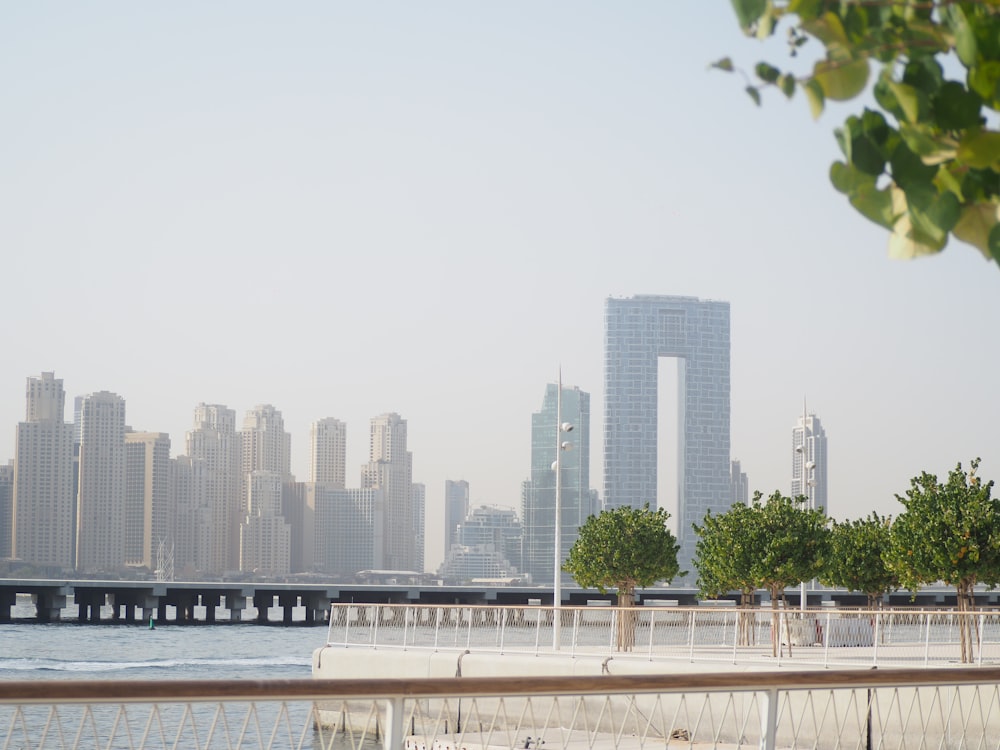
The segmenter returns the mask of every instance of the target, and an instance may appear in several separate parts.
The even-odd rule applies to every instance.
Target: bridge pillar
[[[329,596],[322,594],[311,593],[302,595],[302,603],[305,608],[305,621],[309,624],[313,624],[317,622],[325,622],[329,615],[331,600]]]
[[[206,612],[205,617],[207,623],[214,624],[216,620],[216,607],[221,603],[221,595],[213,593],[201,593],[201,603],[205,608]]]
[[[298,600],[298,596],[294,593],[283,593],[278,596],[279,605],[282,610],[282,620],[284,625],[291,625],[293,621],[293,612]]]
[[[9,622],[11,619],[11,610],[15,603],[16,599],[16,591],[4,589],[0,591],[0,622]]]
[[[243,612],[246,607],[247,597],[241,594],[234,592],[229,592],[225,594],[226,600],[226,605],[230,612],[229,618],[231,622],[237,622],[241,621]]]
[[[144,623],[147,623],[153,619],[153,614],[154,610],[158,610],[160,598],[157,596],[150,594],[146,594],[141,602],[142,612],[142,619]]]
[[[255,593],[253,599],[254,605],[257,609],[257,622],[262,625],[268,621],[268,610],[272,605],[274,601],[273,595]]]
[[[66,605],[67,595],[48,591],[43,591],[32,596],[35,604],[36,618],[41,622],[46,622],[59,621],[61,618],[61,611]]]

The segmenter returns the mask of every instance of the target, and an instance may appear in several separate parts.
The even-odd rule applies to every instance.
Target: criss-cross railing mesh
[[[959,668],[942,670],[859,670],[804,672],[710,673],[680,675],[396,680],[293,680],[273,682],[215,681],[210,684],[160,682],[29,682],[0,684],[0,750],[260,749],[369,750],[383,746],[395,750],[638,750],[645,748],[713,748],[912,749],[936,748],[1000,749],[1000,670]]]

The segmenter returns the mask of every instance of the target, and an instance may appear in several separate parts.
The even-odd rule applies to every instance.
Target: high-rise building
[[[285,505],[294,505],[296,499],[291,472],[291,436],[285,429],[281,412],[269,404],[261,404],[248,411],[245,417],[241,434],[242,446],[241,472],[243,483],[243,527],[241,531],[241,543],[260,544],[256,529],[265,529],[264,533],[273,534],[279,542],[286,532],[278,530],[287,525],[288,540],[283,546],[278,542],[267,550],[258,546],[250,550],[240,550],[241,570],[248,572],[254,570],[267,570],[271,575],[286,574],[291,571],[290,542],[301,530],[288,524],[290,520],[284,513]],[[249,504],[256,484],[258,493],[269,494],[274,475],[278,477],[280,486],[276,505],[269,505],[263,510],[259,500],[257,510],[251,510]],[[280,563],[271,556],[279,553],[283,548],[290,556]],[[263,474],[269,475],[265,483]],[[299,512],[291,515],[300,516]]]
[[[412,524],[414,544],[414,562],[411,569],[417,572],[424,572],[425,554],[425,522],[426,488],[423,483],[412,483],[411,488],[411,494]]]
[[[12,460],[7,464],[0,464],[0,560],[9,559],[12,555],[13,533],[13,496],[14,464]]]
[[[360,571],[381,568],[383,559],[384,495],[381,489],[342,489],[316,483],[307,483],[307,504],[314,508],[314,560],[313,569],[319,572],[349,579]]]
[[[126,471],[125,448],[125,400],[116,394],[102,391],[84,396],[81,403],[79,469],[77,504],[77,523],[76,566],[79,571],[94,572],[109,572],[121,569],[125,563],[124,546],[124,520]]]
[[[258,405],[248,411],[245,417],[241,434],[242,446],[241,470],[245,476],[255,471],[268,471],[280,474],[285,482],[291,475],[291,435],[285,431],[282,413],[270,404]]]
[[[465,519],[469,512],[470,495],[468,482],[464,480],[445,480],[445,499],[444,503],[445,521],[445,534],[444,539],[445,551],[453,544],[458,543],[458,527]]]
[[[593,495],[589,489],[590,445],[590,394],[575,387],[562,386],[561,422],[573,424],[572,433],[561,433],[559,429],[559,385],[547,384],[541,410],[532,415],[531,446],[531,475],[522,488],[523,570],[535,584],[552,583],[554,574],[556,493],[555,463],[557,443],[569,442],[571,449],[562,451],[560,466],[562,474],[560,507],[561,511],[560,534],[561,559],[565,560],[578,535],[578,529],[593,512]],[[570,578],[565,572],[562,577],[568,582]]]
[[[514,509],[508,508],[482,506],[471,511],[459,526],[456,537],[456,543],[451,546],[439,570],[439,575],[447,581],[456,583],[485,578],[495,579],[516,577],[519,572],[519,561],[522,538],[522,528]]]
[[[161,545],[172,545],[174,541],[172,526],[173,517],[170,478],[170,436],[164,433],[127,431],[125,435],[126,467],[126,486],[124,515],[125,565],[143,566],[152,571],[157,568],[158,551]]]
[[[691,525],[701,521],[707,511],[724,512],[730,491],[730,304],[684,297],[650,295],[606,300],[605,356],[604,501],[607,507],[659,505],[658,490],[658,368],[660,357],[678,358],[678,511],[667,508],[676,519],[680,546],[678,559],[681,570],[692,570],[696,539]]]
[[[730,503],[746,505],[749,503],[749,484],[747,474],[742,471],[741,462],[733,459],[730,463],[730,484],[731,492]]]
[[[16,431],[16,450],[13,473],[13,499],[10,555],[32,565],[68,570],[75,568],[75,499],[73,489],[73,426],[64,422],[65,396],[62,379],[55,379],[53,372],[43,372],[40,376],[27,378],[26,421],[19,424]]]
[[[291,528],[282,515],[283,476],[277,471],[255,470],[247,476],[248,496],[246,521],[241,525],[240,570],[260,575],[281,576],[290,574],[291,544]]]
[[[326,484],[336,488],[344,488],[346,480],[346,424],[337,419],[330,417],[314,422],[311,427],[310,444],[310,482]]]
[[[395,413],[387,413],[371,419],[369,463],[362,468],[361,485],[362,489],[381,489],[384,499],[383,562],[380,568],[401,571],[414,571],[419,563],[413,526],[412,487],[412,455],[407,449],[407,422]]]
[[[207,464],[205,460],[183,455],[170,460],[171,474],[171,505],[174,515],[172,526],[175,532],[172,546],[174,570],[186,580],[196,579],[201,571],[213,571],[213,537],[215,529],[214,509],[207,502],[208,494],[206,487]],[[228,570],[236,570],[238,565],[234,563]]]
[[[193,429],[186,433],[186,453],[192,462],[192,492],[204,493],[201,498],[190,496],[187,501],[194,507],[204,508],[207,512],[198,515],[208,520],[208,526],[198,534],[207,533],[207,543],[199,543],[190,549],[196,558],[185,562],[203,573],[219,574],[239,570],[239,530],[242,514],[241,441],[236,429],[236,413],[224,405],[200,403],[195,408]]]
[[[803,412],[792,431],[792,472],[791,493],[792,497],[804,496],[808,498],[810,508],[821,508],[829,514],[827,491],[828,466],[827,461],[827,439],[825,431],[818,417],[814,414],[807,414],[804,407]]]

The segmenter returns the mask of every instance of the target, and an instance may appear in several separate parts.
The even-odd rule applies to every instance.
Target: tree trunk
[[[747,646],[755,645],[756,641],[755,614],[753,610],[753,591],[742,591],[739,611],[738,640],[738,645]]]
[[[617,651],[631,651],[634,647],[638,614],[634,608],[634,588],[623,588],[619,590],[618,601],[619,607],[617,612],[618,618],[618,624],[616,638]]]

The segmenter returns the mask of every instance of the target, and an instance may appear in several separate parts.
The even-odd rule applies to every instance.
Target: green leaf
[[[1000,132],[983,130],[977,130],[964,135],[959,142],[956,157],[959,161],[976,168],[989,168],[1000,163]]]
[[[810,108],[813,119],[818,119],[824,110],[825,101],[825,97],[822,86],[814,79],[809,79],[803,86]]]
[[[958,143],[952,139],[944,136],[933,136],[926,125],[910,125],[906,123],[900,123],[899,131],[901,136],[909,148],[921,157],[925,164],[938,164],[956,158]]]
[[[778,87],[787,98],[791,99],[794,95],[796,88],[796,79],[791,75],[785,74],[780,76],[777,82]]]
[[[955,37],[955,50],[960,60],[967,68],[972,67],[977,62],[978,48],[975,33],[961,7],[954,3],[943,8],[943,16]]]
[[[991,242],[994,232],[1000,224],[1000,206],[994,203],[977,203],[964,208],[959,219],[952,231],[956,238],[979,249],[987,259],[996,258],[995,249]]]
[[[736,14],[741,28],[745,31],[749,30],[767,10],[767,0],[731,0],[732,5]]]
[[[868,219],[888,229],[892,229],[896,220],[890,191],[877,188],[875,177],[864,173],[852,166],[836,161],[831,167],[830,178],[835,188],[840,192],[846,194],[852,206]]]
[[[939,171],[936,165],[927,165],[904,142],[900,142],[894,150],[890,161],[890,165],[893,179],[896,184],[905,189],[909,186],[919,183],[931,183]]]
[[[1000,60],[986,60],[969,69],[968,82],[970,88],[978,94],[996,110],[1000,99]]]
[[[753,86],[747,86],[745,90],[757,106],[760,106],[761,102],[760,94],[757,88]]]
[[[725,57],[709,65],[709,67],[727,72],[732,72],[734,68],[731,58]]]
[[[920,116],[919,93],[917,89],[904,83],[889,80],[887,84],[895,97],[904,116],[909,122],[914,123],[918,121]]]
[[[981,122],[981,115],[982,99],[975,92],[967,90],[962,84],[952,81],[943,83],[935,96],[931,100],[931,116],[938,127],[944,130],[958,130],[978,126]]]
[[[941,249],[947,244],[948,235],[959,220],[961,213],[961,207],[956,197],[951,193],[940,194],[933,185],[921,184],[908,185],[904,190],[908,206],[908,212],[916,239]]]
[[[862,58],[843,63],[826,60],[818,61],[814,67],[813,80],[817,81],[823,90],[825,98],[837,101],[843,101],[851,99],[863,92],[867,83],[869,72],[869,65],[867,60]]]
[[[755,67],[755,72],[758,77],[767,83],[776,83],[782,72],[777,68],[763,62],[760,62]]]
[[[988,244],[989,253],[995,261],[1000,262],[1000,225],[996,225],[989,233]]]
[[[834,12],[828,12],[813,20],[806,20],[804,16],[800,16],[803,20],[802,27],[805,31],[818,39],[828,47],[832,45],[849,46],[849,40],[839,17]]]

